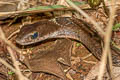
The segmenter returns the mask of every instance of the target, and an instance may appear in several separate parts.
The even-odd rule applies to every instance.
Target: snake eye
[[[31,36],[31,39],[36,39],[38,36],[38,32],[34,32]]]

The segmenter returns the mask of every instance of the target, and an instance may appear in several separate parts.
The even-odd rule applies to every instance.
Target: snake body
[[[59,18],[55,18],[50,20],[42,20],[38,22],[31,24],[23,26],[18,35],[16,39],[16,42],[19,44],[23,45],[27,45],[43,41],[48,39],[57,38],[68,38],[79,41],[80,42],[97,58],[100,59],[102,54],[102,50],[101,41],[102,41],[101,39],[94,30],[91,29],[90,25],[82,20],[68,17],[57,17]],[[113,50],[112,49],[113,60],[113,64],[117,66],[120,66],[120,59],[117,53]]]

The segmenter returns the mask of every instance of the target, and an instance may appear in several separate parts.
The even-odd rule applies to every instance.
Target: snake
[[[58,17],[48,20],[49,19],[44,19],[34,23],[25,25],[22,27],[16,38],[16,43],[22,45],[28,45],[33,44],[44,41],[45,40],[56,38],[68,38],[72,40],[77,41],[81,43],[86,47],[88,51],[92,53],[96,58],[100,60],[102,55],[103,47],[102,47],[103,42],[101,38],[93,28],[92,30],[92,25],[88,23],[83,20],[70,17]],[[114,49],[111,46],[111,51],[112,55],[113,65],[118,66],[120,66],[120,59],[119,52]]]

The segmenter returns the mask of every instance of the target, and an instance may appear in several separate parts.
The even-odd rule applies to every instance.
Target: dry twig
[[[101,61],[100,70],[98,78],[98,80],[102,80],[103,75],[104,73],[107,60],[107,55],[110,56],[111,56],[110,51],[110,43],[112,31],[113,22],[114,22],[115,13],[116,9],[115,6],[111,6],[110,9],[110,19],[106,30],[105,41],[104,39],[105,47],[104,45],[103,55]],[[115,5],[115,0],[111,0],[111,4],[114,5]],[[108,56],[108,58],[109,58],[109,57]],[[111,65],[112,67],[112,64]]]

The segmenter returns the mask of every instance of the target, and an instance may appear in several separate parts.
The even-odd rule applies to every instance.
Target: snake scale
[[[70,38],[70,39],[78,41],[82,43],[94,56],[100,60],[102,53],[102,46],[101,44],[102,40],[96,32],[92,29],[91,30],[91,25],[84,21],[79,19],[68,17],[58,17],[53,19],[47,20],[42,20],[38,22],[31,24],[25,25],[23,26],[18,34],[17,39],[16,37],[16,42],[21,45],[27,45],[32,44],[43,41],[48,39],[57,38]],[[120,66],[120,61],[119,52],[118,52],[111,47],[112,56],[113,60],[113,65],[118,66]]]

